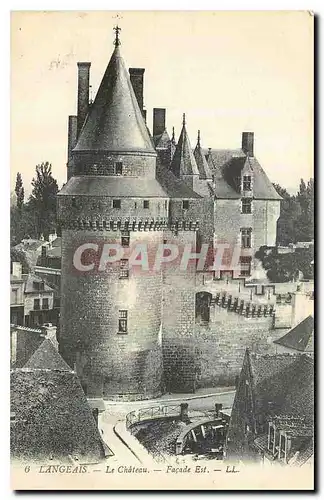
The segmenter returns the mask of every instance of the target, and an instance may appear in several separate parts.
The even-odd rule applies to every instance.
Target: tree
[[[301,179],[299,190],[296,198],[299,203],[300,207],[300,215],[297,222],[297,232],[299,237],[299,241],[310,241],[314,239],[314,181],[311,177],[306,186],[305,180]]]
[[[42,233],[45,239],[47,239],[50,233],[56,229],[56,197],[58,190],[58,186],[57,182],[52,175],[52,165],[48,162],[44,162],[36,166],[36,176],[32,181],[33,190],[28,203],[29,207],[35,213],[37,232],[37,236],[40,237]]]
[[[22,178],[21,174],[18,171],[16,178],[15,192],[17,199],[17,206],[19,210],[21,210],[24,203],[24,190]]]

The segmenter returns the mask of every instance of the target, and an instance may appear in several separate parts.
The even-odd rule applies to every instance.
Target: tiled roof
[[[93,151],[130,152],[155,153],[150,137],[131,84],[130,77],[120,53],[120,47],[116,46],[108,65],[93,103],[81,131],[74,151]]]
[[[11,371],[11,412],[14,418],[11,424],[11,449],[12,457],[27,460],[35,460],[50,464],[49,460],[64,462],[76,458],[79,463],[98,463],[104,458],[104,451],[102,441],[90,408],[77,376],[72,372],[66,371],[22,368]]]
[[[310,315],[301,322],[282,337],[273,342],[288,348],[303,352],[313,352],[314,350],[313,342],[314,328],[314,318]]]
[[[261,355],[249,354],[250,364],[253,383],[253,387],[255,406],[255,412],[258,414],[277,416],[282,415],[286,417],[288,415],[305,418],[309,424],[313,421],[313,407],[314,368],[313,361],[308,355],[291,355],[287,354],[267,355]]]
[[[190,141],[186,129],[185,122],[183,124],[181,132],[176,149],[174,153],[170,167],[170,170],[178,177],[185,175],[199,175],[199,173],[196,161],[192,151]]]
[[[45,339],[37,350],[32,355],[24,366],[24,368],[42,369],[59,370],[67,371],[71,372],[71,369],[64,360],[55,348],[53,344],[49,339]]]

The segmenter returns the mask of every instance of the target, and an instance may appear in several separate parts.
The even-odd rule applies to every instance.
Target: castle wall
[[[161,393],[162,357],[160,336],[162,291],[161,280],[161,273],[141,271],[140,266],[130,270],[129,279],[120,279],[120,263],[108,266],[106,271],[97,271],[98,259],[94,271],[80,272],[73,268],[73,253],[79,245],[89,242],[98,244],[101,250],[103,243],[122,240],[120,232],[103,231],[99,232],[89,230],[79,231],[62,229],[62,294],[61,323],[59,345],[60,352],[71,367],[75,366],[83,386],[88,396],[112,399],[143,399],[157,396]],[[146,243],[152,248],[162,242],[162,232],[153,231],[142,233],[130,233],[130,246],[135,242]],[[119,333],[120,310],[127,310],[128,333],[123,335]],[[88,263],[94,262],[94,254],[91,255]]]
[[[148,179],[152,179],[155,178],[156,165],[156,155],[152,154],[135,153],[125,154],[114,154],[106,152],[92,151],[87,152],[73,152],[72,156],[74,167],[74,175],[100,175],[111,176],[115,175],[115,166],[116,162],[122,162],[122,172],[121,176],[134,177],[144,177]]]

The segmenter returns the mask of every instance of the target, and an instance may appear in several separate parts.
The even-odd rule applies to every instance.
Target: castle
[[[165,109],[155,107],[152,135],[146,124],[146,112],[143,106],[143,86],[144,68],[132,68],[127,70],[120,51],[119,29],[117,26],[114,50],[93,103],[89,103],[90,62],[78,62],[78,116],[69,116],[68,149],[68,181],[58,195],[58,217],[62,235],[61,321],[60,325],[59,350],[65,360],[77,373],[88,397],[133,400],[157,397],[166,390],[194,391],[199,351],[193,341],[195,326],[196,283],[205,275],[213,275],[213,279],[248,277],[254,272],[254,253],[262,245],[274,246],[276,239],[276,223],[280,213],[280,198],[255,157],[252,132],[242,133],[242,148],[235,150],[203,150],[199,132],[196,148],[192,150],[187,132],[185,114],[180,135],[177,143],[173,132],[171,139],[165,127]],[[148,249],[148,258],[162,245],[175,245],[179,248],[190,247],[198,251],[204,243],[213,246],[225,241],[232,247],[240,247],[240,266],[232,269],[229,260],[225,270],[198,270],[192,259],[184,270],[176,260],[163,268],[144,270],[128,264],[134,243]],[[98,259],[106,243],[119,245],[123,250],[123,258],[114,264],[101,269]],[[77,251],[82,263],[81,270],[74,266]]]

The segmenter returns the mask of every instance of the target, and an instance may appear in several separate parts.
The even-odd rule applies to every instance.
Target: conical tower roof
[[[119,45],[116,45],[102,80],[98,91],[81,131],[74,151],[78,152],[95,150],[122,153],[141,152],[139,153],[156,154],[150,138],[131,83],[129,75],[122,57],[121,57]]]
[[[200,132],[198,129],[198,136],[197,143],[196,147],[194,151],[194,155],[197,165],[199,173],[200,178],[203,179],[212,179],[212,175],[206,159],[200,144]]]
[[[199,172],[195,158],[192,151],[190,141],[186,130],[185,121],[185,115],[183,115],[183,124],[181,132],[171,164],[170,168],[177,177],[180,177],[184,175],[199,175]]]

